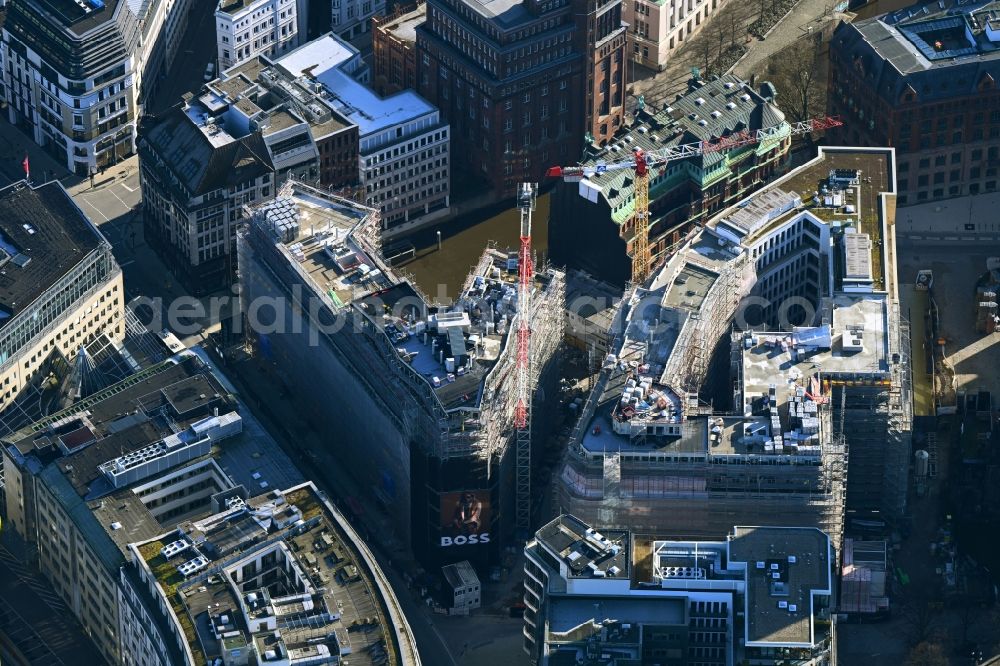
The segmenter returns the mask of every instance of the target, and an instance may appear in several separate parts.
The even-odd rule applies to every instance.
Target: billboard
[[[490,494],[488,490],[475,490],[446,493],[441,495],[440,504],[441,527],[440,546],[444,547],[490,543]]]

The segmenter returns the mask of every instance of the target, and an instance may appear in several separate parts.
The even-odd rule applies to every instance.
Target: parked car
[[[215,63],[208,63],[205,70],[204,75],[204,81],[209,82],[215,78]]]

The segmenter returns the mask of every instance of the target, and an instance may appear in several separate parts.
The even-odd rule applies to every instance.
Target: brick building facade
[[[580,158],[586,132],[604,143],[622,123],[624,115],[625,62],[625,28],[621,22],[621,0],[547,0],[543,2],[502,0],[486,3],[475,0],[429,0],[426,21],[416,29],[418,92],[437,106],[453,128],[453,155],[459,169],[486,182],[496,197],[513,195],[518,182],[540,180],[549,165],[574,163]]]
[[[774,88],[765,83],[759,93],[732,74],[710,81],[691,79],[688,92],[663,109],[639,108],[631,125],[623,126],[607,146],[588,145],[581,165],[594,167],[628,160],[635,148],[651,151],[718,138],[744,129],[773,131],[774,136],[758,144],[679,159],[651,169],[649,238],[654,265],[668,258],[685,235],[718,211],[743,199],[786,170],[791,142],[790,127],[781,111],[774,104]],[[553,190],[548,231],[550,257],[555,263],[588,272],[597,278],[621,288],[631,277],[630,253],[634,230],[630,222],[635,212],[634,175],[630,168],[596,173],[581,182],[563,182]]]
[[[383,17],[375,16],[372,20],[373,62],[373,87],[381,96],[389,95],[400,91],[417,88],[416,53],[416,43],[415,28],[425,20],[426,12],[426,5],[421,3],[414,7],[402,7],[389,16]]]
[[[1000,4],[993,3],[966,13],[949,3],[928,13],[909,10],[837,27],[830,45],[829,113],[840,115],[845,124],[827,136],[845,145],[882,145],[895,147],[897,155],[899,206],[997,190],[1000,179],[1000,61],[1000,24],[990,17]]]

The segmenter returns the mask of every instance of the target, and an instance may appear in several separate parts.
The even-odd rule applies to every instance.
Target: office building
[[[830,73],[827,98],[829,112],[840,115],[845,123],[827,137],[845,145],[882,145],[894,147],[898,158],[899,206],[958,196],[996,191],[1000,166],[1000,55],[1000,2],[971,4],[946,0],[938,4],[917,5],[853,23],[840,23],[830,43]],[[975,230],[976,220],[969,220],[970,230]]]
[[[359,615],[351,599],[368,598],[365,617],[371,628],[398,628],[374,633],[384,638],[391,663],[412,663],[412,647],[402,635],[407,625],[375,564],[356,535],[311,484],[303,484],[300,473],[212,367],[202,351],[182,352],[3,438],[3,456],[7,470],[8,529],[14,529],[27,545],[31,558],[76,615],[110,663],[146,666],[196,664],[237,657],[237,631],[246,642],[243,652],[264,660],[265,643],[291,663],[336,663],[331,661],[295,661],[324,655],[322,642],[276,625],[272,616],[266,639],[235,617],[225,636],[195,633],[194,627],[211,626],[217,615],[215,603],[223,596],[214,586],[211,608],[197,609],[198,587],[218,581],[234,586],[225,567],[254,552],[269,564],[296,539],[311,542],[304,564],[288,561],[288,572],[299,572],[298,586],[284,587],[288,579],[256,581],[261,614],[269,607],[292,608],[291,595],[310,609],[309,599],[325,610],[340,604],[340,613],[315,613],[314,625],[339,638]],[[356,588],[356,598],[342,587],[325,602],[303,596],[313,591],[305,574],[315,575],[316,555],[331,567],[349,569],[342,583]],[[351,637],[369,648],[371,664],[378,654],[364,637]]]
[[[416,27],[426,20],[426,4],[422,2],[414,7],[401,7],[391,15],[384,17],[374,17],[372,37],[373,49],[373,87],[378,94],[385,95],[417,88]]]
[[[216,97],[209,91],[169,110],[160,117],[148,119],[148,130],[144,127],[139,149],[144,231],[147,241],[190,292],[200,295],[228,287],[236,269],[233,253],[236,223],[240,218],[242,207],[273,197],[276,184],[274,163],[264,135],[274,131],[252,127],[249,122],[251,114],[260,109],[248,99],[235,106],[218,103]],[[291,121],[273,129],[280,132],[306,123],[291,117]],[[314,155],[306,170],[318,171]],[[315,150],[306,128],[301,132],[310,146]]]
[[[206,92],[216,98],[216,109],[240,104],[249,111],[252,125],[261,128],[275,164],[276,180],[279,184],[290,175],[301,181],[316,183],[330,190],[356,186],[358,180],[358,127],[325,102],[325,98],[308,79],[293,76],[266,57],[262,56],[223,72],[219,79],[208,84]],[[353,51],[352,61],[358,68],[358,75],[367,75],[359,54]]]
[[[706,25],[710,17],[726,5],[727,0],[697,0],[690,2],[671,0],[640,0],[624,5],[623,19],[631,28],[629,34],[630,56],[634,63],[662,72],[673,55]],[[733,39],[744,37],[733,33]]]
[[[427,3],[426,20],[416,28],[418,91],[440,110],[454,132],[453,153],[461,169],[471,177],[487,183],[495,199],[513,195],[519,182],[538,182],[547,168],[555,164],[573,164],[578,160],[586,133],[599,145],[607,142],[624,122],[625,32],[620,1],[568,0],[489,3],[476,0],[432,0]]]
[[[381,258],[377,211],[296,183],[291,192],[257,208],[238,238],[242,308],[249,321],[257,316],[256,298],[281,296],[275,318],[287,324],[274,333],[247,325],[247,335],[272,362],[275,375],[292,389],[303,417],[321,425],[335,418],[338,435],[330,445],[364,491],[357,502],[377,505],[391,520],[396,538],[430,568],[467,559],[480,570],[499,559],[501,548],[514,537],[515,463],[514,441],[516,336],[510,334],[516,303],[516,273],[504,252],[487,250],[451,307],[437,307]],[[531,365],[533,386],[541,387],[533,409],[545,410],[556,393],[555,351],[562,337],[564,278],[559,270],[538,269],[531,308],[534,325]],[[548,433],[547,420],[537,419],[532,440],[540,443]]]
[[[664,666],[734,666],[739,664],[825,666],[836,664],[835,623],[832,608],[835,550],[828,536],[814,527],[731,527],[723,540],[698,540],[643,536],[623,530],[598,530],[565,513],[541,528],[525,548],[524,647],[533,663],[542,666],[621,666],[625,664],[660,664]]]
[[[654,265],[666,260],[686,236],[716,212],[750,195],[785,169],[791,144],[790,128],[783,113],[774,105],[774,91],[770,84],[762,85],[760,93],[732,74],[709,81],[692,78],[687,92],[659,111],[641,103],[630,126],[621,128],[605,147],[595,143],[588,146],[581,165],[597,169],[598,165],[632,160],[633,150],[653,151],[716,139],[743,131],[767,130],[777,132],[767,141],[734,149],[708,152],[652,167],[649,185],[649,243]],[[579,269],[621,288],[631,277],[630,243],[634,232],[629,224],[634,214],[633,169],[600,171],[580,182],[559,183],[552,194],[549,245],[553,262]]]
[[[330,4],[331,12],[331,19],[330,26],[333,32],[346,41],[356,40],[370,30],[373,17],[384,15],[386,7],[386,0],[331,0]]]
[[[0,411],[6,409],[29,384],[38,380],[40,371],[51,358],[73,359],[80,348],[103,335],[120,342],[125,336],[125,298],[121,271],[113,256],[111,246],[58,182],[52,181],[44,185],[31,187],[22,182],[0,189],[0,267],[3,271],[0,292]]]
[[[339,664],[416,666],[421,663],[412,632],[388,582],[366,545],[311,481],[287,488],[276,489],[248,500],[235,496],[218,512],[201,519],[184,522],[164,533],[128,544],[129,572],[137,576],[134,595],[151,597],[155,621],[166,623],[170,639],[180,645],[183,664],[224,663],[286,664],[296,666]]]
[[[6,529],[14,530],[26,542],[30,560],[52,584],[111,664],[181,664],[176,642],[163,641],[166,649],[156,657],[135,653],[118,620],[127,612],[119,603],[127,542],[156,534],[188,518],[213,512],[213,505],[219,498],[262,494],[261,480],[279,487],[301,482],[301,475],[199,356],[189,353],[162,361],[2,438],[6,483],[4,489],[7,502]],[[253,454],[266,454],[267,465],[254,462]],[[135,631],[154,631],[156,625]]]
[[[304,0],[220,0],[215,15],[217,46],[217,62],[220,71],[254,59],[259,55],[278,56],[296,47],[305,36],[305,30],[300,30],[299,23],[305,21],[304,13],[298,6]]]
[[[142,107],[172,66],[186,25],[191,0],[154,0],[143,4],[114,0],[19,0],[8,4],[2,41],[3,93],[11,123],[19,126],[69,170],[82,177],[113,164],[135,152],[136,119],[140,116]]]
[[[410,232],[450,213],[451,130],[437,109],[412,91],[404,91],[382,98],[367,87],[367,68],[359,81],[363,64],[356,49],[330,34],[311,42],[275,61],[275,66],[288,77],[309,83],[325,104],[358,129],[358,180],[364,191],[364,203],[381,211],[383,237],[389,239]]]
[[[905,515],[912,414],[910,385],[908,325],[900,314],[895,264],[893,151],[879,148],[822,148],[816,157],[750,197],[706,220],[704,228],[681,246],[646,287],[628,291],[615,321],[621,321],[599,379],[583,408],[558,479],[558,506],[599,528],[614,526],[694,538],[720,538],[735,524],[746,524],[764,514],[773,526],[819,526],[840,549],[845,512],[893,521]]]

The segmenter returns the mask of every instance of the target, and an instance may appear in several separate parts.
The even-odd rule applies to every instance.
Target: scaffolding
[[[710,272],[718,276],[698,311],[691,313],[689,322],[681,329],[663,375],[679,394],[689,396],[685,403],[692,415],[699,411],[698,392],[704,384],[715,345],[725,337],[733,322],[733,315],[740,301],[749,291],[751,281],[746,280],[744,274],[747,262],[745,257],[736,260],[736,265],[728,267],[721,272],[700,258],[696,252],[685,253],[684,262]]]
[[[850,462],[852,478],[847,497],[847,508],[856,511],[876,511],[892,521],[905,515],[909,475],[909,458],[912,435],[912,393],[910,357],[909,323],[900,316],[898,305],[894,303],[890,310],[888,371],[862,376],[833,376],[824,380],[839,399],[839,428],[836,434],[850,443]]]

